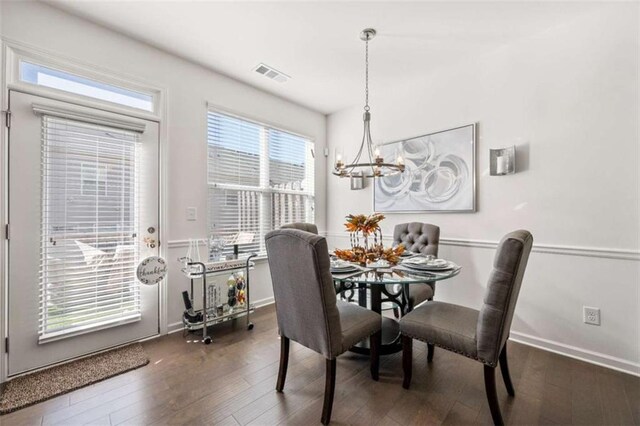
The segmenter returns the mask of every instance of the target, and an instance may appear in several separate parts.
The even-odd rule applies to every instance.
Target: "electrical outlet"
[[[193,221],[197,220],[197,208],[195,207],[187,207],[186,212],[186,217],[187,221]]]
[[[583,319],[584,323],[599,326],[601,325],[600,310],[599,308],[583,306]]]

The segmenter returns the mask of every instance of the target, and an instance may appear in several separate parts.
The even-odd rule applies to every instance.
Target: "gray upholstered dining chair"
[[[516,303],[533,241],[532,235],[527,230],[518,230],[505,235],[498,245],[481,309],[477,310],[453,304],[431,301],[419,306],[400,320],[403,348],[404,388],[408,389],[411,381],[412,369],[412,343],[414,338],[457,353],[478,361],[484,364],[484,372],[485,388],[490,409],[494,423],[500,426],[503,422],[497,397],[495,378],[495,369],[499,362],[506,389],[509,395],[514,396],[514,390],[508,370],[506,342],[508,338]]]
[[[437,256],[438,254],[440,230],[438,226],[426,223],[416,222],[397,224],[394,228],[393,240],[394,245],[403,244],[406,250],[415,253]],[[411,308],[425,301],[433,298],[435,289],[433,285],[425,284],[426,285],[413,286],[410,292],[409,303]]]
[[[316,225],[311,223],[297,222],[293,223],[289,223],[281,226],[281,229],[296,229],[300,230],[314,234],[318,235],[318,229]]]
[[[293,222],[295,223],[290,223],[282,225],[279,229],[296,229],[300,230],[314,234],[318,235],[318,229],[316,225],[311,223],[297,222]],[[340,292],[340,287],[336,283],[336,292]]]
[[[327,245],[325,238],[297,229],[281,229],[267,233],[265,240],[275,300],[277,321],[281,338],[281,349],[280,364],[276,390],[281,393],[284,387],[288,364],[289,342],[292,340],[323,355],[326,359],[326,376],[324,402],[321,420],[324,425],[330,422],[336,378],[336,357],[366,338],[370,338],[371,355],[370,366],[372,378],[378,380],[381,316],[360,306],[337,300],[330,269],[330,262]]]
[[[411,252],[420,254],[438,256],[440,228],[434,224],[416,222],[397,224],[394,228],[394,232],[393,237],[394,245],[403,244],[406,250]],[[435,283],[426,283],[423,285],[414,285],[410,287],[408,302],[410,311],[414,307],[427,300],[432,300],[435,292]],[[429,344],[427,358],[429,362],[433,359],[434,351],[434,346]],[[395,316],[398,317],[397,307],[394,311]]]

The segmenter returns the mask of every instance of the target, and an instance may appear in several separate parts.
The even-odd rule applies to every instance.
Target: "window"
[[[154,96],[146,93],[142,93],[82,77],[77,75],[21,60],[20,63],[20,80],[24,82],[40,86],[59,90],[96,99],[150,112],[154,112]]]
[[[230,241],[241,232],[254,234],[253,242],[242,246],[241,251],[254,251],[265,256],[264,235],[286,223],[297,222],[314,222],[314,162],[311,141],[307,138],[261,124],[210,110],[208,118],[208,224],[210,233],[218,235]]]
[[[106,165],[93,163],[81,162],[81,195],[84,196],[96,196],[94,195],[106,196],[107,192],[107,169]]]
[[[140,319],[141,310],[139,285],[134,273],[138,260],[138,247],[136,243],[138,207],[138,158],[140,133],[44,115],[42,121],[42,184],[43,192],[40,272],[41,304],[39,336],[41,341],[67,334],[113,323]]]

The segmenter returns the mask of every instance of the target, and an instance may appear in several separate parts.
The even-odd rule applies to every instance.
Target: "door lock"
[[[152,226],[147,229],[147,230],[149,234],[151,234],[155,233],[156,229],[155,231],[155,228]]]
[[[155,239],[151,237],[145,237],[144,240],[145,245],[149,248],[153,249],[156,248],[157,243]]]

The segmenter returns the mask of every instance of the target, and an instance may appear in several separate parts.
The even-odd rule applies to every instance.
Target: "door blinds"
[[[313,144],[309,139],[261,124],[210,110],[208,117],[208,220],[210,232],[233,241],[235,236],[243,232],[253,234],[253,242],[242,246],[242,251],[254,251],[265,255],[264,239],[266,233],[289,222],[314,222],[314,173]]]
[[[112,325],[140,319],[140,289],[134,273],[138,258],[137,234],[138,222],[139,169],[138,164],[140,133],[48,115],[42,115],[42,169],[42,215],[40,277],[41,300],[39,334],[41,342]]]

